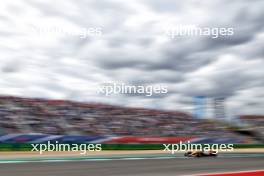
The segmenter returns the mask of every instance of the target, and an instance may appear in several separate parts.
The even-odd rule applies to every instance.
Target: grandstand
[[[25,98],[6,96],[2,96],[0,99],[0,129],[1,134],[14,134],[18,133],[27,134],[37,133],[39,134],[62,135],[76,135],[99,136],[142,136],[146,137],[151,136],[159,136],[166,137],[173,136],[182,137],[186,136],[197,137],[220,137],[245,139],[245,137],[236,133],[235,133],[225,126],[218,123],[202,119],[197,119],[186,113],[175,111],[173,112],[139,108],[131,108],[108,105],[103,104],[87,103],[59,100],[52,100]]]

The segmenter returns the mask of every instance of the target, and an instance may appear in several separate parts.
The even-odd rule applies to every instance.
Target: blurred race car
[[[184,156],[189,157],[215,157],[217,156],[217,152],[213,151],[189,151],[185,153]]]

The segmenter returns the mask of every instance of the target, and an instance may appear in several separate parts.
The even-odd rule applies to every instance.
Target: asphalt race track
[[[70,176],[132,176],[169,176],[193,174],[201,173],[233,171],[256,170],[264,169],[264,157],[234,157],[230,158],[226,157],[218,158],[182,158],[160,159],[138,159],[119,160],[99,161],[75,161],[53,162],[38,162],[16,163],[8,163],[0,164],[0,175],[3,176]]]

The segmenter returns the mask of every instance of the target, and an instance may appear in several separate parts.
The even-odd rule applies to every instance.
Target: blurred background
[[[196,1],[138,0],[131,2],[116,0],[87,1],[83,0],[75,1],[70,0],[46,1],[35,0],[21,1],[16,0],[3,2],[0,8],[0,94],[0,143],[28,142],[33,143],[57,140],[67,142],[138,143],[172,143],[188,140],[199,143],[263,143],[264,139],[264,54],[263,50],[264,42],[264,1],[255,0],[251,1],[237,0],[231,2],[226,0],[204,1]],[[165,85],[169,91],[165,94],[155,94],[148,96],[141,94],[113,94],[109,96],[98,93],[101,84],[112,82],[130,85],[152,86]],[[185,25],[212,28],[232,28],[235,32],[230,36],[220,36],[213,38],[209,35],[184,36],[170,37],[166,31]]]

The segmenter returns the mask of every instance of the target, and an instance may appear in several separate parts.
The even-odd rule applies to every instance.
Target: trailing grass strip
[[[165,147],[161,144],[102,144],[102,150],[163,150],[164,148]],[[25,143],[13,143],[11,144],[4,143],[0,144],[0,151],[31,151],[32,149],[32,148],[31,144]],[[251,148],[249,149],[256,148],[264,148],[264,144],[234,144],[234,149],[242,149]]]

